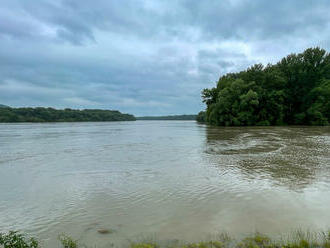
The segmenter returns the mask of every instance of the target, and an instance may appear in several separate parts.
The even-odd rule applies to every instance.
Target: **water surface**
[[[174,239],[195,240],[205,238],[209,235],[224,231],[235,234],[248,234],[255,231],[261,231],[270,235],[291,231],[296,228],[319,230],[330,228],[330,127],[250,127],[232,128],[210,127],[191,121],[138,121],[132,122],[82,123],[16,124],[0,124],[0,231],[21,230],[37,236],[52,248],[57,246],[57,235],[64,232],[87,244],[97,244],[101,246],[143,236],[155,235],[160,239]],[[104,235],[96,232],[102,228],[112,229],[115,233]]]

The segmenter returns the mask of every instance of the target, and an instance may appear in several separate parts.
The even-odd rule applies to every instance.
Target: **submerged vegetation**
[[[210,124],[224,126],[271,125],[329,125],[330,121],[330,54],[324,50],[319,48],[310,48],[299,54],[292,54],[284,58],[276,64],[268,64],[266,67],[261,64],[257,64],[244,71],[236,73],[230,73],[221,77],[214,88],[202,90],[202,95],[203,101],[207,107],[205,115],[205,121]],[[204,120],[200,117],[200,121]]]
[[[221,234],[215,240],[196,242],[192,243],[182,242],[177,240],[165,242],[151,240],[147,240],[139,242],[130,242],[129,244],[123,245],[123,247],[134,248],[214,248],[330,248],[330,232],[313,233],[309,232],[297,231],[288,237],[275,240],[267,236],[260,233],[256,233],[252,235],[239,240],[231,238],[228,234]],[[34,238],[28,238],[24,235],[17,232],[10,231],[9,233],[0,233],[0,247],[7,248],[37,248],[44,247]],[[62,248],[71,248],[88,247],[85,245],[81,244],[76,240],[73,239],[69,236],[63,234],[58,237],[59,241]],[[110,247],[114,247],[113,243]],[[97,248],[97,245],[92,246]]]
[[[0,122],[63,122],[96,121],[132,121],[136,120],[134,116],[129,114],[122,114],[121,112],[112,110],[89,109],[79,110],[69,109],[59,110],[52,108],[45,108],[41,107],[33,108],[18,108],[2,107],[0,110]]]

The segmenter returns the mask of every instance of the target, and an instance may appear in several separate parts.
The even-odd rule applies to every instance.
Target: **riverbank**
[[[224,233],[211,240],[205,240],[198,242],[192,243],[176,240],[158,241],[154,239],[146,239],[138,241],[128,241],[120,246],[111,243],[111,236],[109,239],[109,247],[141,248],[315,248],[330,248],[330,231],[324,232],[304,232],[299,230],[287,235],[282,235],[281,238],[273,239],[261,233],[257,233],[240,239],[236,239]],[[9,248],[37,248],[46,247],[36,238],[27,236],[18,232],[11,231],[7,233],[0,233],[0,247]],[[62,234],[58,236],[58,241],[59,247],[70,248],[89,247],[86,245],[81,243],[70,236]],[[98,245],[94,243],[93,247],[98,247]]]
[[[329,125],[330,121],[330,76],[329,78],[330,55],[326,50],[318,48],[309,48],[302,53],[289,55],[275,64],[268,64],[266,67],[261,64],[256,64],[243,71],[222,75],[219,80],[213,88],[204,89],[202,92],[203,101],[206,105],[206,112],[199,117],[211,125],[224,126],[265,126],[298,125]]]

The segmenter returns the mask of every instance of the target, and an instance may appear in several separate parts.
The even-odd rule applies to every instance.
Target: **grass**
[[[297,232],[292,233],[285,238],[277,240],[272,239],[269,237],[260,233],[256,233],[252,235],[239,240],[234,239],[227,235],[220,235],[218,239],[214,240],[190,243],[178,241],[170,242],[160,242],[149,240],[136,242],[132,242],[122,247],[127,248],[330,248],[330,232],[318,232],[320,233],[296,231]],[[28,238],[26,235],[13,231],[6,233],[0,233],[0,248],[43,248],[35,238]],[[66,235],[63,234],[58,237],[62,248],[73,248],[88,247],[85,245],[79,245],[77,241]]]

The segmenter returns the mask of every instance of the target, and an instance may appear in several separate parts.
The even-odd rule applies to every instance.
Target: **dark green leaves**
[[[37,240],[33,238],[27,239],[24,235],[17,232],[11,231],[10,232],[6,234],[0,233],[0,245],[4,247],[5,248],[38,248],[39,246],[39,244]]]
[[[232,73],[222,76],[219,80],[216,88],[202,90],[202,97],[207,106],[205,117],[206,121],[211,124],[227,126],[252,125],[282,125],[286,124],[291,125],[297,124],[306,125],[328,125],[330,121],[330,55],[325,50],[318,48],[310,48],[300,54],[291,54],[274,65],[263,66],[258,64],[238,73]]]

